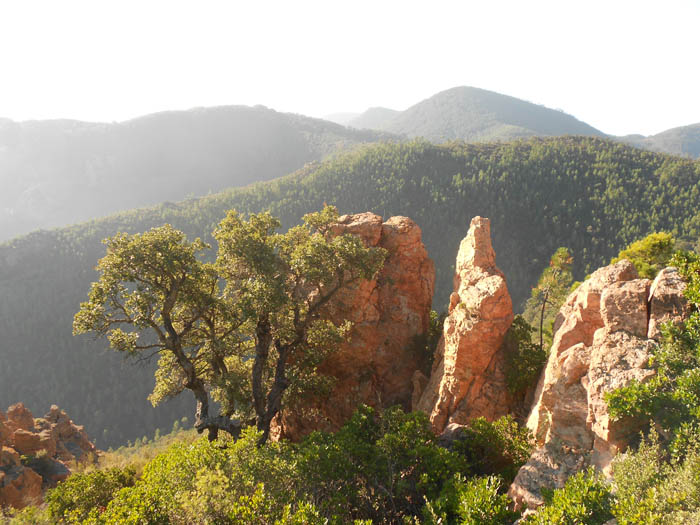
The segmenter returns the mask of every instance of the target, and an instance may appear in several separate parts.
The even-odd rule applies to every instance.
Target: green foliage
[[[658,233],[651,233],[643,239],[634,242],[620,252],[617,257],[611,259],[611,265],[623,259],[628,259],[633,263],[640,277],[643,278],[654,279],[656,275],[659,271],[667,266],[673,254],[675,243],[673,236],[669,233],[662,232]]]
[[[539,336],[539,344],[542,350],[546,351],[551,345],[553,335],[552,331],[555,318],[561,306],[570,292],[573,280],[572,272],[573,258],[568,248],[560,247],[555,252],[550,259],[549,266],[541,273],[536,286],[532,288],[531,296],[526,303],[523,317],[529,322],[537,325]]]
[[[231,210],[214,233],[219,249],[215,264],[202,262],[200,254],[210,247],[197,238],[191,244],[183,233],[167,225],[137,235],[119,234],[106,240],[107,254],[97,264],[100,275],[73,321],[74,334],[93,332],[106,336],[113,350],[133,356],[160,353],[155,387],[149,399],[155,405],[189,388],[197,400],[195,428],[215,439],[219,429],[237,435],[242,423],[253,416],[266,441],[271,422],[282,407],[284,394],[286,405],[311,392],[320,393],[324,382],[317,377],[316,368],[347,336],[350,326],[348,322],[337,325],[321,318],[321,309],[339,291],[360,280],[373,278],[383,264],[386,252],[383,248],[365,247],[359,236],[334,234],[331,229],[338,219],[337,209],[327,206],[321,211],[304,215],[304,223],[281,234],[276,232],[281,222],[267,213],[253,214],[247,219]],[[221,415],[209,416],[209,394],[221,404]]]
[[[512,324],[505,336],[503,344],[506,358],[505,365],[505,371],[507,386],[512,394],[524,394],[528,387],[534,386],[548,358],[547,349],[532,341],[532,335],[535,330],[521,315],[516,315]]]
[[[511,502],[510,498],[501,491],[502,486],[500,480],[493,476],[469,479],[456,475],[454,479],[446,485],[438,499],[432,502],[427,500],[423,513],[426,525],[437,525],[449,523],[457,523],[463,525],[504,525],[513,523],[520,515],[509,509]]]
[[[403,518],[418,514],[426,497],[430,499],[438,495],[444,483],[456,473],[466,471],[467,465],[463,458],[438,446],[427,417],[422,413],[405,414],[398,408],[388,410],[382,415],[367,407],[361,407],[341,430],[334,434],[314,433],[299,447],[299,469],[305,486],[313,488],[313,502],[325,515],[341,517],[345,520],[356,519],[367,519],[379,522],[397,522]]]
[[[674,524],[697,523],[700,518],[700,456],[696,437],[695,443],[685,450],[684,459],[680,461],[669,459],[667,452],[659,442],[656,434],[652,432],[647,440],[643,440],[637,451],[630,451],[617,457],[613,465],[614,484],[616,497],[613,512],[619,525],[631,525]]]
[[[4,525],[55,525],[55,521],[50,515],[48,509],[33,506],[29,506],[20,510],[16,510],[9,508],[0,508],[0,522]]]
[[[113,469],[74,476],[50,493],[49,507],[54,521],[100,524],[233,524],[256,523],[264,524],[349,523],[359,520],[376,523],[397,523],[420,516],[426,501],[440,501],[454,493],[454,514],[474,517],[495,511],[498,516],[505,511],[505,498],[497,493],[500,486],[495,479],[474,482],[454,476],[469,472],[467,461],[459,454],[438,446],[427,417],[422,413],[406,414],[396,407],[379,414],[369,407],[361,407],[336,434],[315,433],[300,443],[268,443],[258,447],[260,433],[251,428],[244,431],[240,439],[211,442],[205,439],[174,444],[147,463],[139,479],[112,483],[119,470]]]
[[[463,428],[459,437],[453,444],[453,450],[466,458],[471,474],[479,476],[497,475],[503,478],[507,485],[511,483],[521,466],[528,460],[533,449],[533,440],[527,428],[519,426],[510,414],[491,422],[482,417],[471,420],[467,426]]]
[[[0,398],[7,404],[22,401],[36,413],[53,403],[65,408],[74,420],[80,422],[101,447],[118,446],[161,428],[170,428],[173,420],[193,411],[190,396],[180,396],[153,410],[148,401],[156,363],[143,363],[140,367],[124,366],[119,354],[104,351],[108,343],[85,336],[72,338],[69,328],[77,305],[84,300],[90,283],[96,280],[95,261],[105,254],[101,240],[118,232],[135,233],[168,223],[192,239],[199,237],[208,244],[216,244],[210,234],[232,207],[245,214],[268,211],[282,222],[281,232],[298,223],[306,212],[320,209],[324,202],[336,205],[342,214],[368,210],[385,216],[407,215],[417,222],[436,269],[435,310],[445,309],[452,287],[456,251],[473,215],[489,216],[497,263],[507,277],[509,291],[519,312],[552,254],[559,246],[567,246],[575,257],[572,273],[578,280],[618,254],[622,248],[653,231],[667,231],[677,239],[697,242],[700,231],[700,162],[643,151],[614,142],[592,138],[563,137],[494,144],[449,144],[438,146],[423,142],[372,145],[307,167],[288,177],[187,201],[139,209],[68,228],[36,232],[0,246],[0,356]]]
[[[585,471],[581,471],[569,478],[563,488],[552,491],[542,491],[545,498],[545,505],[539,509],[537,513],[528,516],[522,523],[529,525],[576,525],[580,524],[593,525],[602,525],[613,517],[611,510],[613,502],[613,497],[610,488],[602,478],[591,469]]]
[[[677,326],[665,325],[662,330],[663,342],[654,349],[650,363],[656,370],[657,374],[645,383],[633,382],[627,386],[609,393],[606,398],[611,416],[617,419],[626,416],[645,418],[655,423],[667,436],[679,439],[678,443],[671,444],[677,454],[681,455],[690,429],[700,427],[700,310],[700,256],[689,252],[678,252],[671,260],[687,283],[684,295],[693,309],[687,320]]]
[[[121,469],[117,467],[83,474],[74,474],[66,480],[47,492],[45,499],[50,517],[56,522],[69,523],[81,523],[87,519],[93,509],[104,509],[120,489],[133,486],[135,482],[135,472],[132,468]]]
[[[255,445],[260,435],[249,428],[237,442],[232,442],[226,447],[201,439],[189,445],[177,443],[147,465],[140,480],[133,487],[120,491],[98,518],[97,523],[243,523],[252,513],[259,512],[262,519],[273,521],[284,514],[286,505],[294,494],[293,464],[289,460],[289,455],[283,445],[271,444],[259,448]]]

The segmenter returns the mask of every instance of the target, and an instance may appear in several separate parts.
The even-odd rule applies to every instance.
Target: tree
[[[540,349],[544,348],[544,324],[545,318],[553,318],[569,292],[573,280],[571,269],[573,262],[573,257],[567,248],[559,247],[551,257],[549,265],[542,273],[536,286],[532,289],[531,298],[527,301],[524,314],[525,319],[532,322],[538,317],[539,323],[539,341]]]
[[[675,243],[673,236],[669,233],[664,232],[652,233],[640,240],[633,242],[620,252],[617,257],[611,259],[611,265],[623,259],[627,259],[631,261],[637,270],[640,277],[654,279],[657,273],[667,265],[673,255]]]
[[[337,209],[330,207],[305,216],[304,223],[283,234],[275,233],[281,223],[268,213],[253,214],[246,220],[232,210],[214,232],[219,245],[217,261],[207,264],[200,255],[210,247],[198,239],[189,243],[184,234],[167,225],[136,235],[119,234],[105,241],[108,254],[97,263],[100,276],[74,319],[74,334],[93,331],[106,336],[114,350],[145,359],[159,355],[155,389],[149,398],[154,404],[190,389],[196,400],[195,428],[200,432],[208,430],[209,439],[214,440],[221,429],[237,437],[244,425],[255,424],[262,433],[261,444],[268,439],[271,422],[282,407],[285,394],[290,402],[325,380],[316,373],[316,366],[348,336],[349,322],[336,325],[323,317],[323,308],[337,293],[360,279],[371,279],[382,266],[386,253],[382,248],[366,248],[360,239],[351,235],[335,235],[332,228],[338,217]],[[210,414],[210,396],[220,403],[219,414]]]

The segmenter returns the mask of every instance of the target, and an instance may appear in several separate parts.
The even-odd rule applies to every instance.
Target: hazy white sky
[[[16,119],[70,118],[101,121],[122,120],[161,110],[228,104],[262,104],[274,109],[316,116],[380,106],[403,109],[440,91],[459,85],[481,87],[562,110],[610,134],[652,134],[673,127],[700,122],[700,0],[558,0],[402,1],[378,0],[265,1],[89,0],[0,0],[0,116]]]

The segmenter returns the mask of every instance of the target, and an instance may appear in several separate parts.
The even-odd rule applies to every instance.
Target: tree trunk
[[[290,349],[288,346],[283,346],[277,345],[278,357],[276,365],[274,381],[267,397],[267,406],[263,417],[258,419],[258,429],[264,432],[258,442],[258,446],[264,445],[267,441],[269,437],[271,423],[274,418],[279,412],[281,407],[282,397],[289,384],[285,374],[287,359]]]
[[[252,370],[252,390],[254,406],[258,423],[258,428],[260,428],[260,422],[265,414],[265,397],[263,379],[263,375],[267,362],[269,354],[269,350],[272,343],[272,334],[268,316],[263,316],[258,322],[256,328],[256,337],[255,358]]]

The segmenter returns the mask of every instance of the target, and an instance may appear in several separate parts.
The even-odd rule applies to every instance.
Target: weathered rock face
[[[320,372],[333,376],[336,382],[328,398],[311,400],[302,411],[286,411],[275,423],[271,436],[298,439],[316,429],[332,431],[340,427],[361,403],[383,407],[399,404],[410,410],[412,390],[412,378],[415,371],[421,367],[423,356],[415,350],[415,337],[428,331],[435,276],[434,266],[421,240],[421,229],[407,217],[393,217],[383,223],[380,216],[370,213],[342,216],[332,232],[337,235],[348,233],[359,236],[367,246],[384,248],[389,252],[384,266],[375,280],[360,282],[335,297],[323,314],[338,323],[345,318],[354,324],[348,341],[319,367]]]
[[[489,219],[475,217],[471,222],[469,232],[460,245],[456,263],[453,292],[450,298],[449,314],[444,324],[442,337],[439,343],[430,379],[414,408],[428,413],[435,432],[440,433],[451,423],[464,424],[476,417],[482,416],[492,420],[509,413],[512,401],[507,390],[503,368],[504,356],[500,350],[505,335],[513,320],[512,302],[508,292],[504,276],[495,263],[495,254],[491,244]]]
[[[685,317],[689,314],[689,306],[682,294],[686,286],[676,268],[670,267],[662,270],[657,276],[652,284],[650,292],[648,337],[654,339],[659,339],[660,335],[659,326],[664,323],[670,321],[676,321]]]
[[[44,489],[54,486],[70,474],[69,463],[76,461],[81,462],[95,460],[97,451],[93,444],[89,441],[83,427],[74,425],[65,412],[54,405],[44,418],[34,418],[29,410],[23,404],[19,403],[9,408],[7,419],[0,411],[0,507],[6,506],[18,508],[41,501]],[[29,459],[24,463],[20,460],[22,456]]]
[[[645,382],[655,373],[646,368],[654,340],[658,335],[658,326],[661,322],[681,320],[689,309],[682,296],[684,285],[674,268],[661,271],[653,283],[646,279],[639,279],[632,262],[623,260],[598,270],[566,299],[555,322],[555,332],[550,356],[535,393],[535,402],[527,422],[539,446],[526,465],[522,467],[508,493],[518,506],[534,508],[542,504],[541,488],[562,487],[570,475],[591,464],[608,475],[612,459],[617,452],[624,449],[640,430],[639,424],[631,420],[611,421],[604,398],[606,393],[627,385],[633,380]]]

